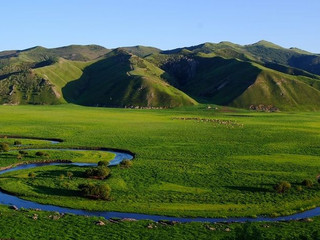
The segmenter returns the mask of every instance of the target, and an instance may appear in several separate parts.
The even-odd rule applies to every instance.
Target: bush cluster
[[[17,140],[15,140],[14,143],[14,145],[21,145],[23,143],[21,141]]]
[[[44,152],[39,151],[35,153],[36,156],[43,157],[41,156],[49,157],[49,154],[48,153],[44,153]]]
[[[306,179],[302,181],[302,185],[308,187],[306,188],[310,188],[314,185],[313,184],[312,180],[308,179]]]
[[[88,183],[86,184],[80,184],[78,187],[80,190],[83,196],[91,198],[107,200],[111,199],[110,198],[111,189],[109,185],[105,184],[98,184]]]
[[[107,178],[110,174],[110,172],[111,172],[109,168],[104,166],[100,166],[92,168],[86,170],[85,172],[85,176],[89,178],[94,178],[103,179]]]
[[[131,161],[127,159],[123,160],[120,164],[120,167],[123,168],[130,168],[132,165],[133,164],[132,161]]]
[[[9,144],[7,143],[0,143],[0,152],[8,152],[9,150]]]
[[[108,161],[99,161],[98,164],[98,166],[102,166],[107,167],[109,163]]]
[[[274,186],[274,190],[275,189],[277,193],[284,193],[288,191],[291,187],[291,184],[290,183],[286,181],[283,181],[279,183]]]

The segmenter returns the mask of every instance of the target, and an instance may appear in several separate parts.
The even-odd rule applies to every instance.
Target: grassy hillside
[[[94,62],[89,62],[71,61],[60,58],[58,62],[52,65],[40,68],[35,69],[34,72],[38,75],[45,79],[49,80],[54,86],[54,88],[57,93],[57,95],[61,102],[66,102],[64,95],[62,92],[62,88],[65,87],[68,82],[76,80],[80,78],[83,74],[83,72],[84,68],[88,66]],[[66,93],[66,96],[68,96],[72,93]]]
[[[55,90],[54,86],[48,81],[42,78],[37,76],[30,71],[26,70],[18,73],[11,74],[7,76],[0,80],[0,103],[3,104],[17,105],[20,104],[56,104],[60,103],[58,95]]]
[[[128,52],[140,57],[145,57],[149,55],[159,53],[161,50],[157,48],[152,47],[148,47],[139,45],[138,46],[128,47],[123,47],[122,49],[126,50]]]
[[[54,57],[57,58],[61,57],[70,60],[84,61],[91,60],[95,59],[104,55],[111,51],[103,47],[96,45],[72,45],[68,46],[50,49],[38,46],[28,49],[3,52],[0,52],[1,58],[14,58],[11,60],[17,59],[21,61],[28,62],[40,62],[50,57]]]
[[[68,101],[83,105],[93,105],[118,107],[131,106],[156,107],[173,107],[185,105],[193,105],[197,103],[185,94],[171,86],[162,77],[165,72],[148,62],[123,50],[115,50],[106,56],[106,58],[96,62],[85,68],[82,77],[78,80],[68,83],[63,89],[63,94]]]
[[[282,110],[319,110],[320,72],[320,56],[295,48],[287,49],[266,41],[261,41],[254,44],[243,46],[228,42],[212,43],[206,43],[194,46],[164,51],[153,47],[139,46],[119,48],[112,51],[96,45],[89,45],[85,46],[73,45],[65,47],[49,49],[37,47],[20,51],[10,51],[0,52],[0,76],[2,96],[0,102],[6,104],[51,104],[68,102],[90,106],[131,107],[173,107],[196,104],[196,102],[234,106],[242,108],[247,108],[252,105],[272,105]]]
[[[319,83],[320,85],[319,77],[300,70],[284,67],[280,70],[293,74],[287,74],[264,67],[259,64],[232,58],[225,58],[204,54],[181,54],[159,55],[150,56],[151,60],[159,63],[160,67],[169,73],[173,77],[172,84],[200,102],[213,103],[223,105],[229,105],[248,109],[250,105],[271,105],[275,106],[281,110],[290,110],[294,109],[305,110],[316,110],[320,109],[319,102],[320,98]],[[301,71],[302,75],[298,75]]]
[[[320,91],[317,89],[304,82],[307,78],[293,76],[281,73],[259,66],[258,67],[262,70],[257,77],[255,82],[241,95],[229,104],[235,107],[243,107],[247,108],[251,105],[257,106],[262,104],[266,106],[270,105],[275,106],[281,110],[291,110],[295,109],[302,110],[320,110]],[[319,84],[319,80],[316,80],[317,84]]]

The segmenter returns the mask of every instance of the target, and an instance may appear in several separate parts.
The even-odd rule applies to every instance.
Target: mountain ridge
[[[141,45],[109,49],[96,45],[72,45],[50,49],[38,46],[23,50],[12,50],[0,52],[0,104],[56,104],[69,102],[82,105],[93,106],[120,107],[175,107],[202,103],[228,105],[247,109],[253,105],[271,105],[281,110],[320,110],[320,56],[297,48],[285,48],[264,40],[248,45],[240,45],[225,41],[218,43],[212,43],[208,42],[193,46],[166,50]]]

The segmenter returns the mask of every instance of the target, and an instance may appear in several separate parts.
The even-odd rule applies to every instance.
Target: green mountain
[[[142,46],[126,47],[110,50],[100,46],[94,45],[81,46],[77,45],[50,49],[36,47],[20,51],[16,50],[0,52],[0,104],[45,104],[72,103],[91,106],[128,107],[173,107],[203,103],[226,105],[243,108],[260,109],[301,110],[320,110],[320,55],[311,53],[295,48],[287,49],[266,41],[261,41],[254,44],[243,46],[228,42],[212,43],[206,43],[194,46],[164,51],[156,48]]]

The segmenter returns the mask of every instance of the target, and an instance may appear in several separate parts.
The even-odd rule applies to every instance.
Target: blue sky
[[[320,0],[314,0],[276,0],[261,1],[257,0],[226,0],[222,1],[206,0],[163,0],[159,1],[147,0],[114,0],[31,0],[27,1],[19,0],[3,0],[0,7],[1,11],[0,17],[1,25],[0,50],[15,49],[23,49],[38,45],[51,48],[73,44],[98,44],[110,48],[122,46],[143,45],[154,46],[163,49],[170,49],[178,47],[195,45],[205,42],[212,42],[229,41],[240,44],[249,44],[264,39],[286,47],[297,47],[313,52],[320,53]]]

